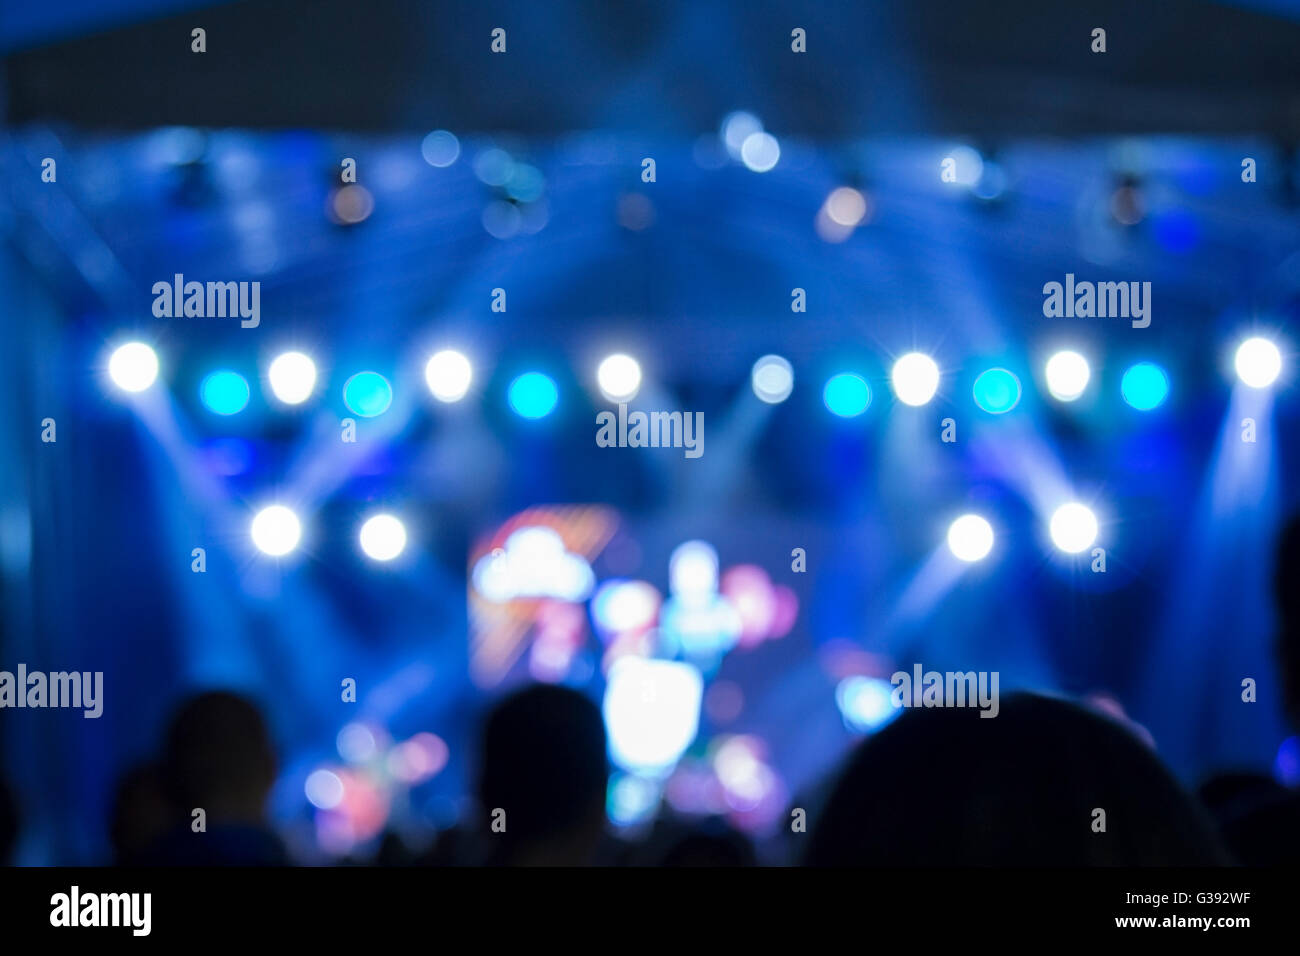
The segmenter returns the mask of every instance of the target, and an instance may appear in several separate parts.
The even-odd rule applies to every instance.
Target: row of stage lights
[[[258,511],[251,522],[250,533],[254,545],[266,555],[278,558],[288,556],[298,548],[303,536],[302,521],[293,510],[283,504],[275,504]],[[1051,517],[1048,528],[1053,544],[1065,554],[1077,554],[1090,548],[1098,538],[1099,526],[1094,512],[1081,502],[1069,502],[1058,507]],[[389,562],[401,556],[406,549],[408,537],[405,525],[396,515],[381,513],[368,518],[361,526],[358,536],[360,550],[369,558],[378,562]],[[983,560],[993,550],[995,534],[991,523],[980,514],[964,514],[952,522],[947,533],[947,545],[952,555],[963,562],[972,563]]]
[[[256,513],[249,530],[255,547],[271,557],[285,557],[297,549],[302,539],[302,521],[292,509],[277,503]],[[285,405],[301,405],[315,393],[317,374],[314,362],[302,352],[285,352],[274,359],[266,372],[271,391]],[[941,372],[931,357],[915,351],[897,359],[889,377],[897,399],[910,406],[925,406],[937,392]],[[158,379],[158,356],[148,344],[133,341],[116,348],[109,360],[109,377],[118,388],[131,393],[144,392]],[[1098,537],[1098,520],[1092,510],[1080,502],[1067,502],[1055,509],[1047,529],[1056,548],[1070,555],[1090,549]],[[471,361],[458,351],[446,350],[434,354],[425,365],[425,380],[435,399],[448,404],[467,396],[474,376]],[[1241,343],[1235,354],[1235,370],[1243,385],[1262,389],[1273,384],[1282,371],[1282,354],[1274,342],[1254,336]],[[518,415],[532,419],[546,417],[555,407],[560,396],[552,378],[533,370],[514,378],[508,389],[508,401]],[[393,514],[378,514],[368,519],[358,532],[361,551],[374,561],[387,562],[399,557],[408,545],[405,524]],[[947,535],[948,550],[960,561],[971,563],[985,559],[994,548],[994,528],[984,516],[966,513],[952,522]],[[1082,397],[1092,376],[1087,360],[1075,351],[1054,353],[1044,368],[1048,391],[1059,401],[1070,402]],[[1149,410],[1162,404],[1170,388],[1164,371],[1152,362],[1140,362],[1127,369],[1120,386],[1124,399],[1135,408]],[[382,414],[392,402],[391,385],[377,372],[363,371],[351,376],[344,385],[344,402],[351,411],[366,418]],[[638,362],[630,356],[615,353],[599,363],[596,379],[601,392],[609,401],[626,402],[638,394],[643,376]],[[833,414],[848,418],[862,414],[871,403],[871,390],[864,377],[844,371],[829,378],[823,390],[824,403]],[[242,411],[249,399],[249,385],[239,373],[223,370],[207,375],[200,387],[201,400],[215,413],[227,415]],[[1020,382],[1012,372],[996,367],[979,375],[974,386],[974,402],[985,411],[999,415],[1013,409],[1020,400]],[[769,354],[759,359],[752,368],[751,385],[757,397],[770,405],[782,402],[793,392],[793,368],[785,358]]]
[[[898,357],[891,369],[890,382],[898,401],[910,406],[926,405],[936,395],[942,373],[933,358],[918,351]],[[317,371],[311,357],[293,350],[275,357],[266,373],[274,398],[289,406],[307,401],[316,391]],[[459,351],[444,350],[432,355],[425,367],[425,381],[435,399],[450,404],[465,398],[474,379],[471,361]],[[130,342],[114,350],[109,361],[109,377],[119,389],[134,393],[148,389],[158,377],[159,363],[155,351],[143,342]],[[1260,336],[1243,340],[1235,354],[1235,370],[1242,383],[1255,389],[1272,386],[1282,371],[1282,355],[1276,343]],[[526,419],[544,418],[557,407],[560,392],[554,380],[540,371],[529,371],[513,379],[506,396],[513,411]],[[1084,394],[1092,376],[1087,358],[1075,351],[1060,351],[1051,356],[1043,370],[1048,391],[1059,402],[1073,402]],[[1171,386],[1164,368],[1144,360],[1128,367],[1121,380],[1121,395],[1130,406],[1146,412],[1162,405]],[[352,414],[373,418],[387,411],[394,397],[390,383],[376,371],[361,371],[348,378],[343,387],[343,401]],[[215,414],[234,415],[246,408],[251,394],[247,380],[236,371],[225,369],[208,374],[200,384],[200,400]],[[1004,368],[990,368],[976,377],[972,395],[977,407],[991,414],[1003,414],[1017,407],[1023,391],[1018,376]],[[848,419],[863,414],[872,402],[872,389],[863,375],[846,371],[830,376],[823,389],[823,400],[829,412]],[[595,378],[603,396],[611,402],[626,402],[637,396],[642,380],[641,366],[633,357],[617,353],[601,361]],[[782,403],[794,390],[793,366],[780,355],[765,355],[752,366],[751,384],[756,397],[769,404]]]

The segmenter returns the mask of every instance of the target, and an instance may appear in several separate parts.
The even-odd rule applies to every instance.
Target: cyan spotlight
[[[1020,381],[1014,373],[1002,368],[993,368],[982,373],[976,380],[973,387],[973,398],[978,407],[991,414],[999,415],[1010,411],[1016,407],[1020,400],[1022,392]]]
[[[372,371],[363,371],[352,376],[345,382],[343,394],[345,404],[350,411],[359,416],[369,418],[383,414],[392,405],[393,393],[390,384],[382,375]]]
[[[1132,366],[1125,372],[1121,384],[1121,392],[1124,399],[1130,406],[1141,411],[1149,411],[1163,404],[1169,394],[1169,382],[1165,371],[1159,366],[1150,362],[1141,362]]]
[[[860,416],[869,407],[871,400],[871,391],[866,381],[859,376],[851,373],[839,373],[829,379],[824,388],[823,397],[826,407],[835,415],[846,418]]]
[[[558,390],[554,381],[548,376],[539,372],[527,372],[516,378],[508,388],[508,401],[513,410],[522,417],[530,419],[540,419],[550,414],[558,403]]]
[[[250,396],[249,385],[243,376],[233,370],[221,370],[211,373],[202,380],[200,387],[200,396],[203,403],[208,409],[218,415],[227,416],[237,414],[247,406]]]

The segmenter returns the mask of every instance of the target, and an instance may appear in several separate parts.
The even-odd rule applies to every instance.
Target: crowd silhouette
[[[1086,704],[1034,694],[1014,693],[1004,697],[996,719],[981,719],[977,710],[954,708],[913,709],[859,743],[824,789],[801,802],[808,815],[808,833],[788,842],[787,864],[811,866],[1074,866],[1285,865],[1300,862],[1300,794],[1263,773],[1226,772],[1210,778],[1190,794],[1163,765],[1156,751],[1127,724]],[[412,854],[393,833],[382,840],[373,863],[429,866],[754,866],[760,858],[748,837],[720,818],[689,818],[663,813],[637,841],[614,837],[606,826],[607,744],[602,714],[587,696],[562,686],[535,684],[511,692],[492,707],[483,724],[477,762],[476,813],[440,834],[429,848]],[[129,768],[120,778],[106,827],[115,865],[280,866],[295,862],[267,818],[267,803],[278,767],[267,723],[257,705],[234,692],[208,691],[187,698],[172,716],[154,761]],[[1274,589],[1278,614],[1277,657],[1289,723],[1300,730],[1300,517],[1285,526],[1278,544]],[[0,779],[0,861],[11,861],[22,820],[16,789]],[[193,825],[201,807],[203,827]]]

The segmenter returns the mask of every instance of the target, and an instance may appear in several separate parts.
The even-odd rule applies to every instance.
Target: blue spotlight
[[[1148,362],[1141,362],[1132,366],[1125,372],[1121,384],[1122,396],[1129,405],[1141,411],[1149,411],[1161,405],[1167,398],[1169,391],[1169,382],[1165,371],[1158,365]]]
[[[369,418],[383,414],[390,407],[393,397],[392,389],[388,381],[381,375],[372,371],[363,371],[352,376],[345,383],[343,391],[344,402],[348,409],[358,416]]]
[[[846,418],[860,416],[869,407],[871,400],[871,390],[866,381],[858,375],[847,373],[840,373],[831,377],[825,385],[823,395],[825,406],[835,415]]]
[[[245,377],[231,370],[220,370],[209,374],[202,381],[200,387],[200,396],[204,405],[215,414],[226,416],[233,415],[241,411],[247,406],[250,396],[250,389]]]
[[[999,415],[1011,411],[1020,401],[1022,390],[1018,377],[1008,370],[1001,368],[994,368],[985,371],[974,381],[973,392],[974,400],[978,407],[991,414]]]
[[[528,372],[516,378],[508,388],[508,401],[514,411],[521,416],[530,419],[538,419],[549,415],[554,409],[558,400],[558,390],[553,380],[541,372]]]

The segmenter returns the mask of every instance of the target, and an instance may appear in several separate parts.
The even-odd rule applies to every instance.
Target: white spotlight
[[[1045,367],[1045,374],[1048,390],[1053,397],[1064,402],[1074,401],[1081,396],[1090,379],[1090,370],[1087,360],[1079,353],[1072,351],[1060,351],[1051,356]]]
[[[287,507],[280,505],[272,505],[258,512],[251,525],[251,536],[258,549],[269,555],[278,557],[287,554],[295,549],[301,539],[301,524],[295,513]]]
[[[849,227],[857,227],[864,219],[868,211],[866,198],[860,191],[851,187],[843,186],[837,188],[830,193],[824,204],[824,210],[831,220],[840,226]]]
[[[407,539],[405,527],[400,520],[390,514],[378,514],[365,521],[360,531],[360,546],[365,554],[376,561],[389,561],[401,554],[405,547]]]
[[[135,393],[147,389],[157,378],[159,365],[156,353],[150,346],[140,342],[130,342],[119,347],[112,353],[109,363],[109,376],[117,387],[125,391]]]
[[[1098,522],[1092,511],[1081,503],[1073,502],[1059,507],[1052,516],[1050,523],[1050,535],[1055,545],[1062,551],[1073,554],[1081,552],[1091,546],[1097,537],[1098,529]]]
[[[625,402],[634,397],[639,389],[642,378],[641,368],[635,359],[625,354],[614,354],[604,359],[598,367],[597,380],[600,390],[606,399],[613,402]]]
[[[752,171],[759,172],[767,172],[776,166],[780,157],[780,149],[778,141],[769,133],[760,131],[752,133],[746,137],[741,147],[741,158],[745,166]]]
[[[969,562],[979,561],[988,555],[994,544],[994,532],[989,522],[979,515],[967,514],[956,519],[950,526],[947,537],[948,546],[953,555],[962,561]]]
[[[426,383],[434,397],[443,402],[448,403],[459,401],[466,395],[472,382],[473,372],[471,363],[466,356],[456,350],[443,350],[434,354],[428,361],[425,368],[425,377]]]
[[[1241,343],[1236,352],[1235,359],[1235,369],[1238,376],[1245,385],[1254,388],[1264,388],[1272,384],[1278,377],[1281,371],[1282,357],[1278,348],[1273,342],[1261,337],[1252,337]]]
[[[783,402],[791,394],[793,387],[793,372],[791,364],[783,357],[773,354],[761,357],[753,366],[751,376],[752,388],[757,397],[764,402],[771,404]]]
[[[292,351],[281,354],[273,360],[268,369],[268,379],[273,394],[281,402],[292,405],[300,404],[308,399],[314,390],[317,374],[315,365],[311,358],[301,352]]]
[[[895,363],[891,372],[891,384],[899,400],[910,406],[922,406],[931,400],[936,393],[941,373],[936,363],[927,355],[917,352],[912,352],[900,357]]]

